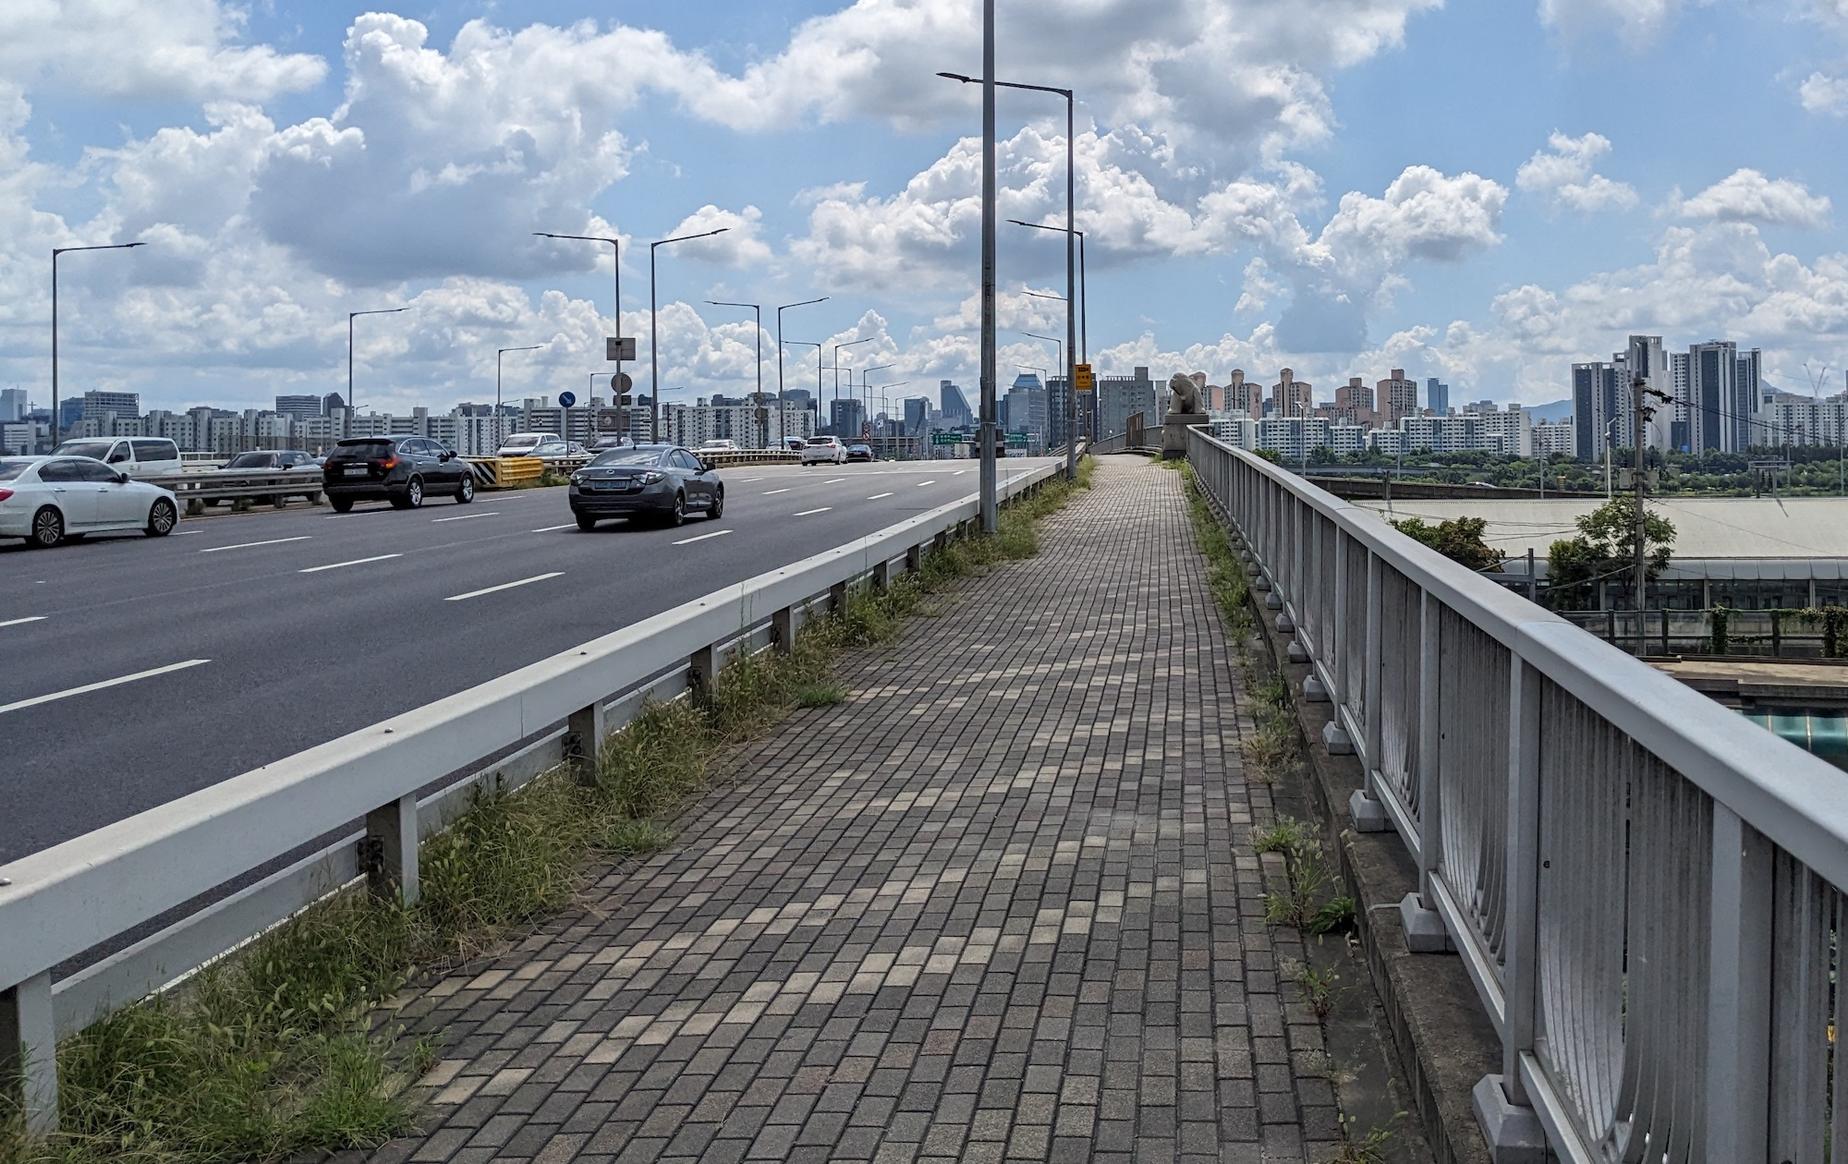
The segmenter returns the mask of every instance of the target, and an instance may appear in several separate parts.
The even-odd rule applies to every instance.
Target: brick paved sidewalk
[[[941,618],[915,620],[895,648],[864,653],[846,667],[847,704],[799,713],[735,763],[738,785],[708,798],[669,852],[596,881],[586,903],[480,971],[443,980],[410,1008],[421,1027],[446,1031],[445,1056],[432,1073],[427,1138],[391,1143],[374,1160],[707,1161],[1285,1161],[1323,1158],[1339,1135],[1331,1084],[1301,1069],[1321,1051],[1321,1029],[1276,967],[1295,937],[1263,925],[1263,880],[1248,831],[1270,819],[1269,789],[1241,778],[1229,651],[1204,581],[1178,475],[1139,461],[1103,458],[1092,491],[1045,525],[1040,555],[968,584]]]

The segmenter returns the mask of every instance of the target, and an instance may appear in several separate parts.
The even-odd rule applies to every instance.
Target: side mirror
[[[439,460],[446,462],[452,459],[455,455],[452,451],[445,450],[439,454]]]
[[[711,458],[701,458],[701,466],[703,471],[710,472],[716,470],[716,462]]]
[[[129,474],[119,471],[115,474],[114,481],[117,484],[124,484],[129,483],[130,479]]]

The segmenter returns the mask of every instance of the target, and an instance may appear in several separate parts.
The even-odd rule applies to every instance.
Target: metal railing
[[[1360,831],[1396,829],[1418,870],[1418,890],[1400,906],[1413,950],[1457,950],[1501,1040],[1502,1070],[1477,1084],[1474,1108],[1498,1159],[1539,1159],[1544,1149],[1574,1163],[1823,1161],[1827,1141],[1840,1160],[1848,1129],[1848,1063],[1836,1062],[1835,1028],[1848,1008],[1837,931],[1848,919],[1848,784],[1840,772],[1693,691],[1283,470],[1194,428],[1188,453],[1199,482],[1250,555],[1255,586],[1313,663],[1304,697],[1332,701],[1328,750],[1356,754],[1367,776],[1349,808]]]
[[[323,476],[319,466],[311,469],[283,470],[190,470],[175,474],[142,477],[137,480],[173,491],[189,515],[199,515],[209,505],[224,501],[236,502],[265,500],[282,507],[290,497],[300,497],[317,504],[323,494]]]
[[[293,755],[0,867],[0,1086],[18,1078],[29,1126],[45,1132],[57,1124],[55,1040],[170,984],[328,894],[367,876],[377,891],[418,897],[418,842],[456,818],[478,785],[513,786],[564,763],[588,764],[598,741],[630,719],[648,696],[662,698],[711,684],[729,653],[792,640],[813,602],[836,608],[858,579],[884,586],[896,561],[908,570],[980,519],[972,497],[928,511],[845,545],[729,586],[468,690]],[[342,837],[74,973],[58,976],[57,968],[331,836]],[[1036,489],[1058,472],[1050,466],[1019,474],[1002,484],[1003,499]],[[454,774],[464,774],[431,796],[418,792]]]

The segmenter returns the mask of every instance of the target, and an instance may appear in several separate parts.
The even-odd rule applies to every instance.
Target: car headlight
[[[579,473],[572,473],[569,478],[571,485],[582,485],[585,479],[583,475]]]
[[[650,471],[643,474],[640,479],[643,485],[653,484],[664,480],[664,474],[654,471]]]

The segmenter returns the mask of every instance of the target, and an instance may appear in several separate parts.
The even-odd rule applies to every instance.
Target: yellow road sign
[[[1095,390],[1095,378],[1091,364],[1077,364],[1074,371],[1075,387],[1077,391],[1086,392]]]

